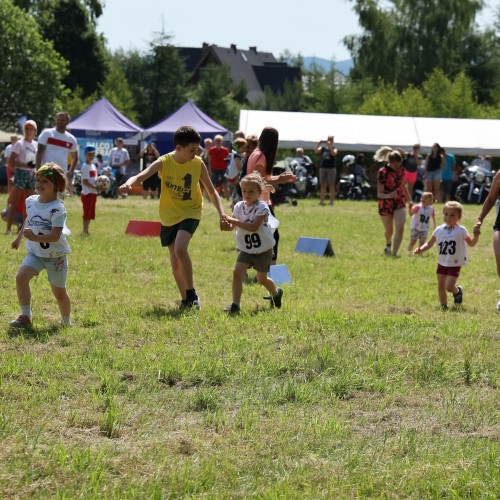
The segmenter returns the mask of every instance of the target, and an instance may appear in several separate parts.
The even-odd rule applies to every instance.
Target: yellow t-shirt
[[[200,185],[201,167],[202,163],[201,158],[197,156],[192,160],[181,164],[175,161],[172,152],[160,157],[162,163],[162,167],[158,173],[161,180],[161,190],[159,212],[161,223],[165,226],[172,226],[186,219],[195,219],[200,220],[202,211],[202,194]]]

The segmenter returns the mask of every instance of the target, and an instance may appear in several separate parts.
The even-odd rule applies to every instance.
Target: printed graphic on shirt
[[[183,181],[182,185],[176,183],[175,181],[176,179],[172,176],[167,176],[164,182],[165,187],[168,189],[171,195],[172,199],[177,200],[192,200],[192,175],[188,173],[180,179]]]

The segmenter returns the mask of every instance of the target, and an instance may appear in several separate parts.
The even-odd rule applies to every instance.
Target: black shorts
[[[188,232],[192,235],[194,234],[201,220],[195,219],[186,219],[172,226],[161,226],[160,237],[162,247],[167,247],[174,243],[179,230],[183,230]]]

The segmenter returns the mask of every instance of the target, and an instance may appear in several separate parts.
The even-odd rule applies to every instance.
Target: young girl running
[[[57,196],[59,192],[64,194],[66,185],[66,176],[62,168],[54,163],[46,163],[36,171],[36,194],[26,199],[26,214],[25,221],[17,237],[11,245],[13,249],[18,249],[23,238],[27,239],[26,246],[28,252],[19,269],[16,276],[16,285],[18,300],[21,310],[21,315],[10,323],[10,327],[23,328],[32,327],[31,293],[29,284],[32,278],[38,275],[41,270],[46,269],[53,293],[57,301],[61,315],[61,324],[70,326],[71,305],[66,290],[66,282],[68,267],[66,254],[70,252],[70,248],[63,233],[63,229],[66,218],[66,209]]]
[[[443,208],[443,217],[444,223],[436,228],[428,242],[416,248],[413,253],[416,254],[422,253],[430,248],[437,242],[438,250],[438,263],[437,270],[438,292],[442,310],[448,309],[447,302],[447,292],[453,293],[454,304],[461,304],[463,300],[463,287],[456,285],[460,273],[461,267],[468,264],[467,249],[467,245],[473,247],[478,241],[480,232],[479,228],[474,228],[474,237],[471,238],[465,227],[459,224],[462,216],[462,204],[452,201],[445,204]]]
[[[410,215],[412,215],[410,229],[410,241],[408,247],[408,251],[412,251],[418,239],[419,246],[424,244],[429,232],[430,222],[432,220],[434,230],[436,228],[435,217],[435,212],[432,205],[434,201],[433,194],[430,192],[425,192],[421,194],[421,199],[418,204],[414,205],[410,202]]]
[[[267,203],[259,199],[267,184],[258,172],[253,172],[242,179],[240,183],[243,201],[238,202],[234,208],[232,217],[227,217],[227,221],[230,225],[229,229],[237,228],[235,238],[239,252],[233,274],[232,290],[233,300],[232,304],[224,310],[232,314],[239,312],[244,278],[248,269],[252,267],[256,270],[257,282],[263,285],[270,292],[271,305],[280,308],[283,294],[283,290],[276,287],[274,281],[267,276],[271,264],[274,242],[273,231],[269,224],[270,212]]]

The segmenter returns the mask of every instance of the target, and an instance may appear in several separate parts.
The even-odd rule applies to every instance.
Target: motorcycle
[[[470,165],[466,162],[462,162],[463,167],[464,167],[459,179],[460,184],[457,188],[455,196],[460,203],[482,204],[487,196],[491,187],[494,175],[494,172],[488,170],[478,165]]]
[[[368,200],[370,189],[371,187],[366,178],[362,166],[358,165],[355,165],[355,158],[351,155],[347,155],[342,159],[343,168],[352,171],[347,175],[341,176],[338,188],[338,198],[342,199],[359,200]]]
[[[296,158],[290,161],[290,170],[296,175],[297,179],[294,184],[298,198],[307,198],[312,196],[317,192],[318,186],[318,180],[316,176],[311,173],[314,169],[314,165],[303,162]]]
[[[270,197],[273,204],[277,205],[290,202],[293,206],[297,206],[298,202],[297,201],[298,193],[294,183],[288,183],[286,184],[279,184],[274,186],[275,191],[271,193]],[[273,175],[279,175],[284,172],[292,172],[292,170],[287,159],[278,161],[274,164],[272,172]]]

